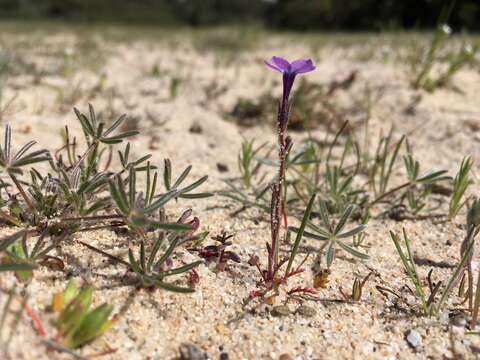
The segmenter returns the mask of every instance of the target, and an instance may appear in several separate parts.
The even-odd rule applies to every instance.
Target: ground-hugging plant
[[[54,294],[52,302],[52,310],[58,315],[54,323],[60,333],[55,338],[69,348],[75,349],[91,341],[100,336],[110,328],[115,323],[115,319],[110,317],[113,310],[112,306],[106,303],[102,304],[90,310],[92,303],[93,288],[89,286],[78,288],[74,281],[70,279],[64,291]]]
[[[18,266],[20,269],[14,270],[18,281],[27,282],[33,278],[34,274],[33,270],[42,265],[49,266],[50,268],[63,269],[64,265],[62,260],[48,254],[65,239],[66,233],[57,236],[53,235],[49,236],[46,232],[40,234],[32,246],[28,244],[32,236],[29,231],[23,229],[15,233],[4,239],[4,243],[12,243],[5,250],[6,256],[2,260],[2,266]],[[26,269],[21,269],[22,266],[27,267]]]
[[[353,227],[352,229],[346,230],[344,228],[351,216],[355,206],[350,205],[341,215],[337,223],[330,217],[325,203],[321,201],[320,204],[320,215],[322,222],[322,227],[316,226],[311,221],[307,222],[307,226],[310,231],[304,231],[303,236],[313,239],[323,241],[325,245],[322,245],[318,255],[321,261],[322,252],[325,250],[325,261],[327,268],[331,267],[335,258],[336,248],[338,247],[356,257],[365,260],[369,258],[369,256],[355,249],[346,243],[345,240],[360,235],[367,225],[363,224]],[[299,234],[301,229],[294,227],[289,227],[293,231]]]
[[[458,172],[453,181],[453,188],[449,206],[448,216],[449,220],[453,220],[460,210],[465,204],[465,201],[462,201],[464,195],[467,189],[471,185],[472,181],[470,177],[470,173],[473,163],[471,157],[465,157],[462,161]]]
[[[91,105],[88,116],[74,109],[83,131],[84,144],[71,135],[67,126],[63,135],[64,145],[52,154],[45,150],[29,151],[35,143],[30,141],[14,154],[10,126],[6,126],[4,146],[0,151],[0,166],[11,181],[7,182],[6,178],[1,179],[1,207],[0,217],[4,222],[21,228],[18,232],[0,240],[0,251],[5,253],[0,269],[14,271],[19,279],[28,280],[33,276],[32,270],[48,262],[57,261],[58,266],[62,265],[61,260],[48,254],[65,241],[72,241],[72,234],[99,229],[123,228],[139,237],[140,257],[137,261],[130,250],[129,262],[116,257],[78,239],[78,243],[126,266],[137,275],[135,284],[148,287],[155,286],[170,290],[185,292],[192,290],[178,285],[164,283],[165,277],[186,272],[202,262],[198,261],[175,267],[171,258],[178,247],[185,242],[198,240],[198,234],[194,234],[200,226],[200,220],[196,217],[190,219],[192,210],[184,211],[177,221],[169,221],[170,215],[166,209],[167,203],[183,198],[196,199],[210,196],[212,194],[193,192],[208,180],[206,176],[186,184],[192,166],[188,167],[173,181],[171,160],[165,159],[163,179],[164,192],[159,190],[157,167],[150,164],[151,155],[145,155],[137,159],[131,159],[131,144],[127,144],[123,151],[118,151],[119,168],[113,169],[113,146],[120,144],[127,138],[136,135],[137,131],[118,131],[127,116],[121,116],[109,126],[98,118]],[[25,173],[24,167],[34,165],[47,161],[50,169],[41,171],[34,167],[30,168],[30,181],[25,177],[21,178]],[[145,259],[149,234],[158,239],[153,245],[147,263]],[[146,187],[140,191],[137,185],[137,177],[140,173],[146,176]],[[163,255],[156,260],[159,251]]]
[[[439,314],[455,286],[459,285],[463,280],[465,272],[467,275],[468,287],[466,293],[466,297],[468,301],[468,309],[473,317],[472,323],[476,322],[480,305],[479,291],[478,284],[476,293],[474,296],[473,275],[471,263],[475,244],[475,238],[480,231],[480,203],[477,199],[470,208],[467,216],[466,235],[464,240],[461,245],[460,252],[461,259],[455,267],[453,272],[447,280],[444,288],[442,280],[433,285],[430,279],[430,274],[428,279],[429,287],[429,294],[427,294],[424,288],[423,283],[418,273],[410,243],[411,242],[404,228],[402,236],[404,245],[402,245],[401,237],[394,232],[390,230],[390,236],[399,255],[407,275],[415,286],[415,291],[414,295],[419,299],[421,307],[422,314],[428,316],[434,316]]]

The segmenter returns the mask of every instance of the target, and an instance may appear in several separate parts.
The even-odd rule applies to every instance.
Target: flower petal
[[[291,71],[295,73],[300,74],[313,71],[315,67],[311,59],[301,59],[293,62],[292,61],[291,67]]]
[[[279,68],[275,65],[265,60],[264,62],[265,64],[266,65],[272,69],[277,71],[283,73],[283,70]]]
[[[273,64],[275,64],[276,67],[282,71],[290,71],[291,65],[286,59],[280,57],[274,56],[273,56],[271,60]]]

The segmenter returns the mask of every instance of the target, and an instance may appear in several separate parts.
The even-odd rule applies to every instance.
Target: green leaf
[[[155,286],[169,291],[180,293],[193,293],[195,290],[191,288],[187,288],[178,286],[170,283],[166,283],[161,281],[154,281]]]
[[[8,247],[14,243],[24,235],[25,235],[26,231],[27,230],[21,230],[11,235],[7,236],[2,239],[0,239],[0,252],[3,251],[5,251]]]
[[[165,223],[154,221],[150,221],[149,220],[148,225],[157,229],[161,229],[170,231],[181,232],[192,230],[192,226],[188,225],[189,224],[173,223]]]
[[[334,260],[335,256],[335,242],[331,241],[330,241],[327,246],[326,253],[326,259],[327,267],[330,268]]]
[[[33,270],[37,268],[35,265],[27,263],[4,263],[0,264],[0,272],[7,271],[16,271],[14,272],[21,271],[29,271]]]
[[[336,235],[337,238],[346,238],[354,236],[362,232],[367,226],[368,225],[362,224],[350,230],[343,233],[339,234]]]
[[[341,248],[349,253],[354,256],[363,259],[369,259],[369,257],[368,255],[358,251],[346,244],[341,241],[339,241],[337,240],[336,242]]]
[[[204,176],[190,185],[186,187],[181,189],[180,191],[182,194],[185,193],[189,192],[195,189],[201,185],[208,180],[208,176]],[[176,187],[175,185],[174,187]]]
[[[334,231],[335,236],[336,235],[342,230],[349,218],[354,208],[353,204],[347,207],[347,208],[342,215]]]
[[[113,310],[112,306],[105,303],[96,308],[92,311],[87,314],[83,319],[80,325],[76,330],[71,336],[68,342],[69,347],[76,348],[83,345],[99,336],[108,329],[109,326],[105,326],[105,324],[111,325],[108,322],[108,318]]]
[[[182,194],[178,196],[179,198],[188,199],[198,199],[211,197],[215,195],[215,194],[206,192],[206,193],[185,194]]]
[[[176,188],[183,182],[190,172],[192,168],[192,167],[190,164],[182,173],[173,185],[173,186],[171,187]]]
[[[179,191],[174,189],[160,196],[149,206],[144,209],[144,212],[147,214],[151,213],[156,210],[160,208],[170,201],[171,200],[178,196],[179,192]]]
[[[329,237],[324,236],[315,234],[305,231],[303,231],[303,236],[313,239],[318,240],[324,241],[329,239]],[[298,232],[299,234],[301,229],[296,227],[289,227],[289,231],[290,230],[298,234]]]
[[[167,271],[161,272],[161,277],[165,277],[179,274],[184,273],[198,266],[204,262],[200,260],[183,266],[168,270]]]
[[[142,274],[143,272],[136,260],[131,249],[128,250],[128,255],[129,261],[132,271],[133,271],[139,274]]]
[[[171,178],[172,174],[171,169],[171,163],[169,159],[164,159],[164,184],[167,191],[171,189]]]
[[[317,193],[313,193],[310,199],[306,209],[299,229],[298,229],[296,238],[292,249],[290,253],[288,264],[285,273],[286,278],[289,273],[293,263],[294,259],[297,255],[301,240],[304,234],[305,228],[310,217],[315,199]]]

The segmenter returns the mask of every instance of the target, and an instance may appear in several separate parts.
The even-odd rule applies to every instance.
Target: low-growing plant
[[[39,235],[34,243],[33,247],[29,245],[29,241],[32,237],[27,230],[21,230],[3,239],[2,243],[11,242],[11,245],[5,249],[6,256],[2,261],[3,265],[17,265],[21,268],[15,271],[16,277],[21,281],[28,282],[33,276],[33,270],[40,265],[50,265],[63,269],[63,261],[56,257],[50,256],[49,253],[65,239],[66,233],[59,236],[48,236],[45,232]],[[23,265],[27,269],[21,269]]]
[[[391,129],[387,136],[381,138],[378,144],[372,166],[370,167],[368,172],[370,185],[376,198],[383,196],[387,190],[391,177],[395,162],[398,156],[401,147],[406,137],[402,136],[395,144],[392,140],[393,134],[393,129]]]
[[[412,86],[415,88],[420,88],[430,92],[434,91],[438,88],[444,86],[458,71],[474,62],[478,48],[476,44],[463,43],[458,51],[449,51],[448,40],[451,34],[451,28],[446,24],[440,24],[437,28],[429,44],[424,48],[415,48],[411,61],[411,70],[413,74]],[[443,70],[434,75],[436,68],[441,65],[444,60],[446,63]]]
[[[407,176],[407,181],[399,185],[385,191],[368,204],[368,209],[374,205],[386,200],[397,195],[396,199],[390,201],[392,208],[405,207],[406,202],[407,208],[413,215],[417,215],[427,204],[427,198],[431,191],[431,186],[439,182],[451,179],[446,174],[447,170],[430,170],[420,173],[420,164],[418,160],[414,159],[410,148],[407,141],[408,154],[403,157],[405,169]],[[390,172],[394,163],[390,163],[388,172]]]
[[[361,280],[356,277],[355,278],[354,282],[352,287],[351,298],[354,301],[360,301],[362,297],[364,287],[373,272],[368,272],[370,273]]]
[[[129,252],[128,262],[78,239],[79,244],[126,266],[136,274],[135,284],[145,287],[155,287],[190,293],[191,289],[164,282],[164,278],[185,272],[200,264],[199,260],[173,269],[171,256],[178,247],[186,242],[201,242],[207,233],[194,234],[198,229],[200,220],[196,217],[190,220],[191,210],[184,211],[177,221],[170,221],[165,207],[168,203],[182,198],[193,199],[208,197],[211,193],[193,192],[208,180],[206,176],[184,185],[193,167],[189,166],[173,180],[171,160],[164,160],[163,182],[164,192],[159,191],[159,175],[156,167],[150,164],[151,155],[145,155],[137,159],[132,159],[130,142],[122,151],[118,151],[119,169],[112,170],[113,145],[120,144],[126,138],[137,134],[137,130],[116,132],[126,118],[121,116],[109,126],[98,118],[92,106],[89,106],[89,117],[74,109],[82,128],[86,144],[82,144],[66,128],[63,134],[64,146],[51,155],[45,150],[29,152],[35,142],[29,142],[14,155],[12,151],[10,126],[6,126],[4,147],[0,151],[0,165],[11,180],[21,197],[14,193],[11,184],[2,179],[1,209],[0,216],[5,222],[21,227],[19,231],[3,239],[0,243],[0,251],[5,253],[0,269],[14,271],[19,279],[28,280],[33,276],[32,270],[42,265],[64,266],[60,259],[50,256],[49,252],[75,233],[101,229],[123,228],[139,236],[140,250],[139,259],[135,259],[133,252]],[[47,174],[34,167],[30,169],[31,180],[16,178],[24,174],[23,166],[34,165],[42,161],[51,166]],[[136,179],[139,174],[146,176],[145,187],[139,191]],[[149,232],[157,239],[151,247],[147,246]],[[79,149],[83,145],[87,148],[82,153]],[[147,257],[147,247],[150,252]]]
[[[93,288],[89,286],[78,288],[75,282],[72,279],[67,285],[64,291],[54,294],[52,302],[52,310],[58,314],[54,323],[59,332],[58,338],[62,344],[73,349],[80,347],[100,336],[113,326],[116,320],[110,317],[113,310],[111,305],[104,303],[92,309],[91,307],[92,303]]]
[[[465,201],[462,201],[464,195],[469,185],[471,185],[472,181],[470,177],[470,173],[473,163],[471,157],[467,157],[463,159],[458,172],[453,181],[453,189],[452,194],[450,199],[448,215],[449,220],[452,220],[457,215],[461,208],[465,205]]]
[[[248,141],[244,140],[241,146],[241,150],[238,156],[238,165],[244,187],[247,189],[250,189],[252,185],[252,178],[259,170],[261,163],[257,161],[255,161],[255,157],[259,152],[266,144],[266,143],[254,148],[254,140]]]
[[[142,287],[148,288],[153,287],[165,289],[171,291],[184,293],[193,292],[195,289],[178,286],[164,281],[167,277],[186,273],[204,262],[200,260],[185,265],[174,268],[171,267],[171,261],[170,257],[185,238],[185,235],[177,231],[169,233],[161,232],[148,252],[143,239],[140,243],[139,255],[136,260],[133,251],[129,248],[128,257],[130,269],[138,276],[138,284]],[[183,226],[183,219],[179,219],[178,226]],[[165,248],[162,254],[157,259],[157,256],[162,248]],[[194,219],[193,222],[198,222],[198,219]],[[192,226],[188,228],[192,231]]]
[[[324,241],[324,245],[322,245],[318,254],[319,258],[324,255],[326,264],[329,269],[332,265],[334,260],[337,247],[339,247],[343,250],[358,258],[366,260],[369,256],[355,249],[346,243],[343,239],[347,239],[354,236],[357,236],[365,229],[366,225],[362,224],[348,230],[344,229],[354,210],[354,206],[350,205],[341,215],[338,222],[331,218],[328,212],[325,202],[320,201],[320,216],[322,223],[322,227],[316,226],[311,222],[307,222],[307,226],[310,231],[304,231],[303,236],[316,240]],[[300,233],[300,229],[295,227],[290,227],[291,230],[297,233]]]
[[[227,234],[224,230],[218,235],[211,238],[219,244],[212,245],[208,245],[204,247],[199,250],[199,256],[200,256],[208,261],[215,261],[216,265],[215,270],[219,272],[226,270],[229,260],[237,263],[241,263],[240,257],[234,252],[226,249],[234,243],[230,239],[234,237],[234,234]]]
[[[476,204],[469,212],[469,217],[475,216],[475,224],[471,220],[467,220],[467,236],[461,247],[461,259],[448,279],[444,288],[442,290],[442,282],[439,282],[435,285],[430,285],[430,293],[427,294],[417,270],[412,250],[410,244],[410,240],[404,228],[403,231],[403,247],[400,236],[390,230],[390,236],[399,255],[406,272],[415,287],[415,296],[420,300],[422,314],[426,316],[433,316],[438,314],[442,309],[445,302],[450,295],[453,289],[461,280],[465,271],[471,268],[469,266],[473,252],[475,242],[474,239],[479,230],[478,211],[480,208],[480,204]],[[469,294],[473,300],[473,287],[469,287]],[[470,310],[473,313],[473,305],[471,301]]]

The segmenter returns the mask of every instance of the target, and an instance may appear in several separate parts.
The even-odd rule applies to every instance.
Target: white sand
[[[241,319],[229,322],[243,312],[242,303],[254,288],[259,275],[247,263],[249,256],[255,253],[265,260],[264,244],[269,238],[269,223],[253,221],[261,213],[252,209],[233,218],[228,215],[239,207],[220,197],[201,201],[184,201],[168,209],[174,217],[191,205],[201,220],[201,230],[236,232],[234,248],[244,262],[230,266],[230,271],[216,274],[205,265],[198,268],[201,280],[194,294],[185,296],[161,291],[136,291],[118,281],[126,272],[121,265],[114,265],[79,245],[66,244],[58,255],[67,264],[64,273],[40,269],[25,290],[30,294],[29,304],[42,320],[51,339],[55,335],[47,309],[53,293],[62,289],[71,276],[90,283],[96,288],[95,302],[109,301],[121,315],[117,324],[103,336],[77,352],[85,356],[112,348],[118,350],[103,359],[172,359],[178,356],[178,346],[185,342],[195,344],[216,360],[222,352],[228,353],[230,359],[278,359],[284,353],[295,359],[415,359],[452,357],[447,326],[438,320],[419,317],[412,312],[419,305],[404,286],[412,287],[403,270],[388,234],[389,230],[407,229],[418,257],[456,264],[463,235],[463,212],[454,223],[436,225],[429,221],[411,221],[371,220],[367,232],[366,244],[371,260],[363,262],[341,252],[334,264],[328,288],[320,291],[319,299],[341,299],[340,288],[349,294],[355,275],[365,276],[371,269],[376,272],[367,284],[361,303],[343,303],[291,300],[287,305],[293,313],[286,317],[273,317],[265,305]],[[154,163],[161,165],[164,157],[170,158],[177,173],[188,164],[193,164],[192,178],[207,174],[211,176],[204,190],[217,190],[223,187],[222,179],[237,175],[237,154],[243,138],[274,142],[274,131],[265,125],[244,129],[224,119],[223,112],[230,110],[239,97],[254,98],[278,83],[278,75],[262,66],[262,60],[274,54],[296,57],[309,56],[317,62],[318,70],[308,76],[309,80],[327,83],[359,69],[359,79],[348,92],[339,92],[337,102],[351,106],[355,98],[361,97],[367,83],[374,89],[384,86],[384,95],[375,106],[371,123],[373,139],[394,124],[397,136],[408,132],[416,156],[425,167],[435,166],[455,172],[463,155],[474,155],[476,177],[480,134],[479,129],[471,130],[466,124],[480,122],[480,77],[477,70],[464,70],[454,78],[454,84],[461,92],[446,88],[431,94],[424,93],[416,114],[410,117],[403,112],[415,92],[409,88],[405,64],[391,60],[358,61],[359,47],[321,47],[316,54],[305,43],[292,41],[279,47],[277,37],[263,48],[239,54],[233,64],[225,65],[221,55],[199,53],[186,42],[171,48],[162,39],[126,40],[114,43],[95,38],[105,49],[100,63],[91,53],[88,66],[75,65],[67,76],[47,75],[36,85],[32,75],[10,76],[3,88],[2,106],[7,99],[17,96],[2,118],[13,125],[15,145],[34,138],[43,147],[54,150],[61,144],[60,131],[66,125],[78,133],[79,127],[70,108],[73,104],[84,110],[90,101],[100,113],[125,113],[138,118],[143,135],[132,140],[132,157],[152,152]],[[73,35],[58,34],[36,39],[27,35],[4,34],[1,39],[5,48],[46,68],[58,66],[60,56],[49,56],[55,50],[75,53],[77,40]],[[11,359],[63,359],[69,356],[47,351],[25,317],[11,343]],[[79,234],[74,237],[111,252],[125,255],[129,240],[106,230]],[[479,338],[465,335],[466,328],[454,326],[452,330],[457,352],[474,359],[470,344],[480,346]],[[396,306],[374,289],[377,284],[404,295],[410,306],[400,303]],[[206,103],[204,88],[214,82],[229,89],[219,97]],[[405,332],[413,328],[422,336],[422,345],[413,351],[405,340]],[[183,77],[177,98],[169,100],[169,85],[171,76]],[[308,270],[291,283],[311,286],[312,274]],[[316,310],[314,317],[293,314],[301,304]],[[92,96],[87,95],[98,82],[101,73],[105,75],[102,91]],[[6,290],[15,280],[12,275],[1,275],[0,286]],[[445,279],[451,270],[434,267],[434,279]],[[175,258],[185,262],[197,258],[183,249]],[[155,78],[149,74],[156,63],[163,75]],[[202,134],[187,131],[195,122],[201,126]],[[217,169],[217,162],[227,165],[230,171],[221,174]],[[72,97],[72,104],[58,102],[61,96]],[[426,276],[430,266],[419,266],[421,276]],[[76,86],[83,90],[78,97],[71,95]],[[156,145],[154,150],[148,150],[153,137]],[[305,134],[295,133],[295,139],[302,139]],[[2,234],[12,233],[13,229],[2,229]],[[479,189],[476,184],[470,189],[473,194]],[[446,308],[455,308],[456,298]],[[322,129],[312,133],[323,137]],[[281,89],[278,84],[274,91],[277,95]],[[137,239],[130,239],[133,248]],[[18,46],[22,41],[30,44]]]

